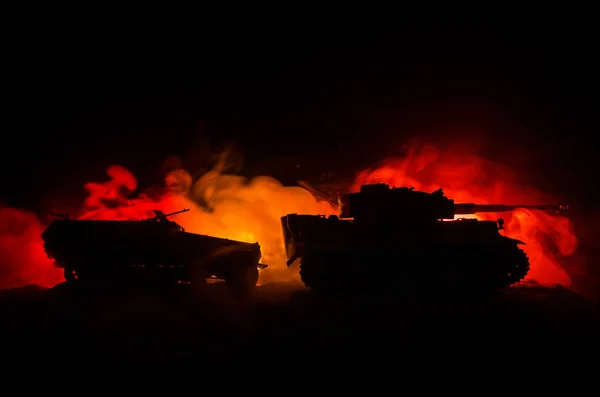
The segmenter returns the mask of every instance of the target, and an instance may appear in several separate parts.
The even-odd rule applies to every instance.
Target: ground
[[[255,361],[262,355],[278,361],[268,365],[286,365],[303,357],[320,362],[330,360],[363,363],[365,359],[380,360],[418,357],[436,361],[466,356],[493,361],[520,354],[552,356],[563,354],[598,354],[599,317],[597,304],[561,287],[522,286],[510,288],[486,298],[423,295],[398,298],[359,299],[316,296],[296,282],[268,284],[258,287],[251,297],[235,298],[220,284],[209,286],[203,293],[162,296],[142,292],[125,296],[112,296],[100,291],[74,291],[61,284],[49,290],[32,286],[0,292],[1,335],[3,356],[24,359],[58,357],[71,363],[93,362],[114,363],[175,364],[237,359]]]

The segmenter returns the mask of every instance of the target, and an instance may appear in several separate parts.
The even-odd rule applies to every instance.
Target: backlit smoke
[[[423,147],[410,149],[405,157],[386,159],[378,167],[361,171],[351,189],[357,191],[363,183],[386,183],[392,186],[414,186],[416,190],[431,192],[442,187],[446,196],[458,202],[486,204],[557,204],[552,198],[532,187],[517,185],[515,175],[505,167],[482,158],[456,150],[442,151],[430,144]],[[531,267],[526,280],[534,280],[543,284],[560,284],[568,287],[572,281],[560,265],[561,258],[571,255],[575,252],[578,242],[573,230],[573,225],[567,217],[537,210],[518,210],[513,212],[491,214],[487,213],[458,216],[492,220],[502,217],[505,221],[503,235],[521,240],[527,244],[522,247],[530,259]]]
[[[261,273],[260,283],[298,278],[297,269],[286,267],[279,217],[291,213],[318,214],[326,215],[338,213],[338,208],[314,196],[304,188],[285,186],[267,175],[248,179],[237,175],[225,174],[219,166],[195,180],[187,170],[177,169],[167,175],[162,187],[135,194],[138,184],[134,174],[120,166],[112,166],[107,170],[108,180],[101,182],[91,182],[85,185],[88,196],[80,209],[71,213],[72,218],[87,219],[111,219],[118,220],[143,219],[153,215],[153,208],[171,213],[189,207],[191,211],[171,218],[190,232],[249,242],[259,242],[262,250],[262,261],[270,267]],[[378,167],[360,172],[350,190],[356,191],[362,183],[384,182],[394,186],[413,186],[417,189],[431,192],[442,186],[448,197],[464,202],[516,204],[555,203],[534,188],[517,185],[511,172],[503,167],[472,155],[443,152],[432,146],[428,146],[421,150],[409,152],[407,156],[386,160]],[[40,235],[45,227],[32,212],[3,207],[0,211],[0,288],[15,287],[32,283],[48,287],[62,281],[62,271],[54,267],[44,253]],[[505,234],[526,242],[525,249],[531,260],[531,269],[528,278],[544,283],[569,285],[570,279],[560,266],[561,257],[572,254],[578,245],[568,218],[531,210],[520,210],[510,214],[500,214],[505,220]],[[496,219],[499,214],[481,214],[480,219]]]

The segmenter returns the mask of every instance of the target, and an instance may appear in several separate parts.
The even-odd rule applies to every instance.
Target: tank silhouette
[[[167,218],[190,210],[184,210],[166,214],[158,210],[153,210],[156,216],[142,220],[121,221],[105,220],[73,220],[68,218],[68,214],[52,214],[59,218],[53,221],[42,234],[45,251],[49,258],[54,260],[57,267],[64,268],[64,275],[67,283],[98,282],[105,284],[128,285],[148,282],[152,285],[164,285],[202,283],[207,279],[213,277],[224,280],[235,291],[244,292],[254,287],[258,281],[259,270],[268,266],[260,263],[261,251],[259,243],[248,243],[186,232],[179,224]]]
[[[503,229],[503,219],[488,221],[473,219],[455,219],[455,215],[510,211],[520,208],[562,212],[569,208],[565,205],[481,205],[473,203],[457,203],[445,196],[442,189],[429,193],[406,187],[392,188],[386,184],[371,184],[361,186],[360,192],[341,195],[337,203],[340,208],[339,216],[289,214],[281,218],[288,267],[300,258],[300,276],[306,286],[321,292],[408,288],[461,288],[485,290],[501,289],[522,280],[529,271],[529,259],[520,247],[524,242],[503,236],[499,231]],[[316,195],[325,196],[303,184]]]

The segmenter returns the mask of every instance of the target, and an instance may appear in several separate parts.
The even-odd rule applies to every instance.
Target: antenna
[[[320,197],[327,201],[333,205],[338,206],[343,206],[338,201],[331,198],[316,189],[304,181],[297,181],[297,184],[315,195]]]
[[[67,212],[63,214],[51,212],[50,215],[61,219],[68,220],[69,218],[69,213]]]

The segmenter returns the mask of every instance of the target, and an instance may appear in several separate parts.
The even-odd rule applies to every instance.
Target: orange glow
[[[259,283],[298,278],[297,268],[286,266],[280,222],[280,217],[290,213],[321,214],[338,214],[338,208],[317,198],[301,187],[286,187],[273,178],[262,176],[251,179],[219,173],[218,167],[194,181],[186,170],[177,170],[167,174],[164,188],[135,195],[137,180],[131,172],[121,166],[112,166],[107,171],[109,178],[104,182],[92,182],[85,185],[88,196],[79,212],[71,212],[72,218],[87,219],[112,219],[117,220],[142,219],[153,215],[152,208],[171,213],[189,207],[191,211],[170,218],[190,232],[249,242],[259,242],[262,250],[262,262],[270,266],[261,273]],[[445,194],[459,202],[514,204],[552,204],[556,201],[529,187],[518,186],[510,172],[498,165],[474,156],[439,151],[431,146],[403,158],[387,160],[378,168],[361,171],[350,190],[356,191],[362,183],[382,182],[394,186],[414,186],[417,190],[432,191],[443,186]],[[578,245],[568,218],[532,210],[519,210],[511,213],[477,215],[481,219],[505,218],[505,234],[528,243],[524,248],[531,260],[531,269],[527,279],[543,283],[569,285],[570,279],[560,266],[560,257],[572,254]],[[44,253],[40,235],[45,227],[33,213],[10,208],[0,208],[0,288],[9,288],[34,283],[43,286],[51,286],[63,280],[62,271],[54,267]]]
[[[411,150],[406,157],[386,160],[378,168],[365,170],[359,174],[351,190],[358,191],[362,183],[386,183],[393,187],[414,186],[416,190],[431,192],[442,187],[446,196],[459,202],[486,204],[556,204],[555,200],[530,187],[517,185],[513,174],[502,166],[478,157],[455,151],[439,151],[435,146],[426,146],[420,150]],[[523,209],[510,212],[455,216],[455,218],[475,218],[485,220],[495,220],[502,217],[505,221],[503,235],[524,241],[526,245],[521,247],[530,258],[531,266],[529,273],[525,280],[532,280],[542,284],[561,284],[568,287],[572,281],[560,265],[560,258],[574,253],[578,243],[571,221],[566,217],[536,210],[527,210]]]
[[[186,170],[177,170],[168,174],[165,179],[165,187],[153,195],[143,194],[136,198],[129,198],[131,192],[137,188],[136,178],[131,172],[121,166],[112,166],[107,170],[110,180],[100,183],[88,183],[85,187],[89,193],[79,219],[104,219],[119,220],[142,219],[153,216],[152,209],[158,209],[166,213],[188,208],[192,211],[170,218],[190,232],[247,242],[259,242],[262,253],[261,262],[270,266],[261,273],[259,282],[297,278],[297,270],[287,268],[280,223],[280,217],[292,212],[331,214],[337,213],[337,209],[325,202],[317,200],[311,193],[300,187],[285,187],[273,178],[262,176],[249,180],[239,176],[222,174],[216,171],[208,172],[195,182]]]

